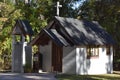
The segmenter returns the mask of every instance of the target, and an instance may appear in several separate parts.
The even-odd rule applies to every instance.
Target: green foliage
[[[1,28],[2,26],[1,30],[2,29],[0,36],[2,37],[0,40],[1,45],[0,46],[0,54],[5,53],[3,52],[9,53],[7,51],[11,52],[10,51],[11,48],[10,43],[11,39],[9,38],[10,36],[10,34],[8,38],[8,34],[10,33],[11,27],[7,27],[6,24],[7,26],[7,20],[6,22],[2,21],[0,21],[1,23]],[[9,14],[13,9],[13,5],[8,4],[10,5],[4,3],[0,3],[0,4],[2,8],[1,9],[1,14],[0,12],[1,17],[6,17],[6,19],[9,15]]]
[[[117,38],[116,34],[112,34],[116,32],[116,29],[114,28],[118,28],[118,25],[120,24],[118,24],[120,20],[119,21],[120,14],[119,16],[120,12],[120,5],[118,1],[119,0],[88,0],[85,2],[84,3],[82,6],[80,6],[79,10],[80,8],[81,12],[79,15],[80,15],[82,19],[85,19],[93,21],[94,19],[94,21],[98,21],[109,33],[116,36]]]
[[[38,48],[35,44],[32,48],[32,50],[34,54],[38,51]]]

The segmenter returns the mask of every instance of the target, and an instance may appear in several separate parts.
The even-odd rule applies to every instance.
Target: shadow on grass
[[[120,80],[120,75],[115,74],[111,74],[99,75],[72,75],[60,74],[62,75],[58,75],[55,77],[59,80]]]

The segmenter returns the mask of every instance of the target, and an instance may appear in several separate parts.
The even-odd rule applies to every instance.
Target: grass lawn
[[[59,80],[120,80],[120,74],[112,74],[98,75],[73,75],[61,74],[62,75],[58,75],[55,77]]]

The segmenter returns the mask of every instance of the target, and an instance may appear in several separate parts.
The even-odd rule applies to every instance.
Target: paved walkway
[[[50,73],[0,73],[0,80],[57,80],[54,76],[54,74]]]

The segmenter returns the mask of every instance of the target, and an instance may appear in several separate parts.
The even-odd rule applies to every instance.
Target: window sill
[[[87,59],[98,59],[100,57],[98,56],[87,56]]]

